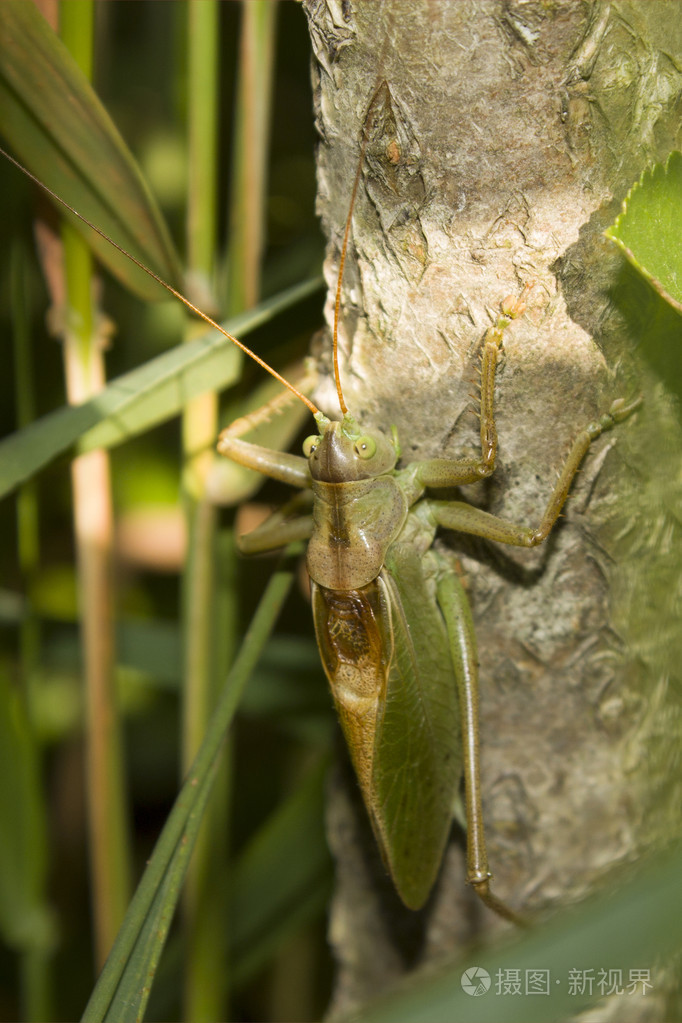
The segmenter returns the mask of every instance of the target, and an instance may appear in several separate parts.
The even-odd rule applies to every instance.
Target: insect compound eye
[[[371,459],[376,452],[376,442],[371,436],[363,436],[358,439],[354,446],[355,452],[360,459]]]
[[[309,459],[314,452],[315,452],[319,444],[320,438],[314,435],[308,437],[304,440],[302,448],[304,456]]]

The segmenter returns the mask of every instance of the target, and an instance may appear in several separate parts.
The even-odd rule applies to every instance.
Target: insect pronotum
[[[313,403],[261,359],[136,258],[128,256],[199,317],[225,335],[306,404],[315,417],[318,432],[305,440],[303,457],[262,448],[241,438],[255,419],[271,414],[270,406],[222,431],[217,449],[232,460],[310,493],[311,513],[286,522],[274,518],[241,540],[244,552],[275,550],[293,539],[308,539],[307,559],[315,630],[322,660],[368,814],[384,863],[404,904],[415,911],[425,903],[437,877],[450,831],[453,811],[463,778],[467,829],[467,880],[485,904],[505,918],[519,922],[518,916],[491,892],[481,800],[478,737],[478,688],[476,638],[464,588],[453,566],[432,546],[437,529],[445,528],[524,548],[542,544],[556,522],[582,459],[597,436],[627,418],[640,403],[617,399],[599,419],[586,425],[575,438],[537,527],[511,523],[458,500],[428,497],[428,489],[459,488],[493,474],[497,448],[494,402],[496,370],[506,327],[524,311],[523,296],[502,303],[502,314],[484,335],[481,358],[480,453],[475,456],[421,460],[398,468],[400,453],[396,431],[369,429],[356,421],[345,405],[339,370],[337,334],[342,280],[355,199],[363,168],[368,123],[384,82],[369,103],[339,265],[333,335],[334,374],[342,420],[329,420]],[[4,155],[54,198],[126,255],[125,250],[67,204],[2,149]]]

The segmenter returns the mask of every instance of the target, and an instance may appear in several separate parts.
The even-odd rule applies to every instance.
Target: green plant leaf
[[[659,164],[643,172],[639,181],[634,184],[623,203],[623,209],[612,226],[607,229],[606,235],[620,247],[627,258],[661,296],[682,314],[682,152],[671,152],[664,166]]]
[[[79,452],[101,447],[109,447],[128,439],[178,414],[188,400],[207,390],[224,388],[235,382],[238,377],[240,362],[239,352],[230,341],[215,331],[210,331],[199,339],[179,346],[113,381],[94,398],[78,406],[60,408],[0,442],[0,497],[9,492],[79,441]],[[292,288],[231,321],[226,325],[231,333],[244,336],[320,288],[319,279]]]
[[[515,941],[487,953],[471,953],[467,958],[443,965],[441,969],[413,975],[390,994],[337,1019],[367,1023],[440,1023],[444,1020],[465,1020],[469,1023],[496,1023],[502,1019],[509,1023],[546,1023],[572,1018],[598,1000],[600,970],[621,971],[623,987],[627,987],[630,970],[649,969],[682,947],[682,897],[679,881],[682,864],[682,849],[678,848],[649,862],[615,894],[597,896]],[[491,982],[488,990],[476,998],[463,989],[462,979],[465,969],[486,970]],[[547,970],[548,994],[524,994],[527,972]],[[592,991],[571,991],[570,970],[593,974]],[[516,995],[497,986],[510,973],[521,977],[522,992]],[[654,988],[648,994],[657,995],[654,969],[650,970]]]
[[[79,67],[33,3],[22,0],[4,0],[0,5],[0,130],[22,162],[56,194],[161,277],[177,285],[181,278],[180,264],[162,216],[137,165],[108,114]],[[60,206],[59,210],[82,232],[101,261],[127,286],[146,299],[159,300],[166,295],[161,286],[115,248]]]

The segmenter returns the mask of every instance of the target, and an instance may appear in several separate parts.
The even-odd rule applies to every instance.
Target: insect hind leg
[[[460,706],[466,818],[467,858],[467,880],[484,904],[500,916],[518,926],[528,926],[526,921],[490,891],[491,874],[488,865],[481,795],[480,774],[478,693],[478,656],[473,621],[464,589],[456,573],[444,570],[437,584],[437,599],[445,620],[453,669],[457,684]]]

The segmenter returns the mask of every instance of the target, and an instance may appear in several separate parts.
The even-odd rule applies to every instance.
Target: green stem
[[[183,440],[186,462],[183,478],[188,516],[189,555],[184,584],[185,682],[183,716],[183,766],[187,767],[198,748],[214,696],[211,692],[212,639],[214,631],[212,600],[214,590],[213,567],[216,512],[205,500],[205,481],[212,461],[218,421],[216,395],[212,391],[189,402],[183,415]],[[201,275],[208,283],[212,270],[215,247],[216,196],[215,192],[216,124],[218,72],[217,52],[218,8],[214,0],[199,4],[191,4],[187,7],[189,54],[189,133],[190,185],[188,199],[188,231],[189,275]]]
[[[20,641],[22,670],[29,719],[34,721],[37,695],[35,689],[40,663],[40,626],[38,618],[33,609],[32,595],[40,562],[38,494],[36,480],[31,479],[21,485],[17,494],[17,521],[18,559],[27,599],[26,613],[22,621]],[[17,427],[22,430],[36,419],[31,341],[28,321],[24,251],[17,246],[13,251],[11,264],[12,330],[17,410]]]
[[[214,449],[218,428],[218,395],[209,392],[188,403],[183,416],[183,433],[186,461],[184,476],[188,537],[188,560],[183,582],[183,619],[185,646],[185,669],[183,703],[183,767],[186,771],[200,745],[217,698],[219,682],[224,676],[234,652],[235,635],[230,621],[218,623],[216,601],[217,509],[205,497],[206,479],[215,455]],[[184,898],[184,917],[186,936],[184,1002],[185,1017],[198,1023],[225,1017],[227,941],[227,899],[216,894],[215,877],[226,865],[230,782],[226,759],[215,767],[216,778],[190,866]],[[218,43],[220,9],[214,0],[187,6],[188,74],[189,188],[187,221],[189,274],[195,288],[200,288],[200,301],[215,311],[210,295],[216,244],[217,202],[217,121],[219,78]],[[229,660],[217,660],[217,636],[226,629],[229,634]]]
[[[214,577],[215,553],[215,511],[203,499],[205,479],[217,430],[217,404],[209,394],[187,408],[185,433],[190,458],[189,490],[196,499],[189,511],[191,550],[186,581],[186,616],[185,763],[193,754],[204,731],[213,701],[211,667],[233,653],[238,625],[233,588],[221,587],[219,601]],[[235,314],[253,305],[258,300],[264,217],[264,188],[269,120],[273,44],[276,4],[253,2],[243,5],[231,202],[230,275],[228,309]],[[229,767],[227,763],[220,771],[190,872],[185,902],[187,937],[185,988],[185,1017],[200,1023],[225,1016],[227,991],[228,915],[228,886],[216,887],[216,878],[226,865],[228,852]],[[190,165],[189,248],[193,278],[210,276],[215,248],[215,101],[218,66],[214,65],[216,30],[213,4],[190,5]],[[222,553],[225,576],[238,574],[233,528],[223,534]],[[216,615],[218,604],[222,612],[219,624]]]
[[[232,174],[233,178],[230,204],[228,265],[229,269],[227,310],[231,314],[250,308],[258,301],[265,226],[266,182],[277,4],[266,0],[252,0],[244,5],[237,92],[236,123]]]
[[[113,567],[113,517],[108,454],[99,449],[77,458],[72,465],[72,478],[82,631],[84,650],[86,699],[86,759],[89,837],[96,962],[103,963],[124,916],[130,893],[130,852],[120,726],[114,691]],[[63,313],[64,355],[68,400],[72,405],[86,401],[101,390],[106,380],[102,350],[95,333],[96,318],[92,301],[92,256],[82,237],[68,224],[62,226],[66,288],[66,309]],[[93,4],[89,1],[61,4],[60,35],[88,77],[92,70]]]
[[[17,495],[17,521],[19,565],[26,595],[26,611],[21,623],[20,638],[20,656],[28,723],[33,733],[31,747],[34,752],[36,775],[41,771],[43,752],[35,735],[34,727],[38,705],[41,644],[40,622],[34,608],[33,595],[40,565],[38,492],[35,479],[21,485]],[[18,428],[25,427],[35,420],[35,391],[30,331],[28,321],[24,250],[18,246],[12,251],[11,274],[12,324]],[[53,950],[51,946],[31,943],[21,948],[20,976],[22,1015],[26,1020],[50,1020],[53,1016],[51,964]],[[35,901],[42,911],[49,913],[47,898],[47,821],[42,799],[39,808],[39,832],[32,834],[37,848],[24,850],[30,859],[33,854],[40,865],[33,874]]]

